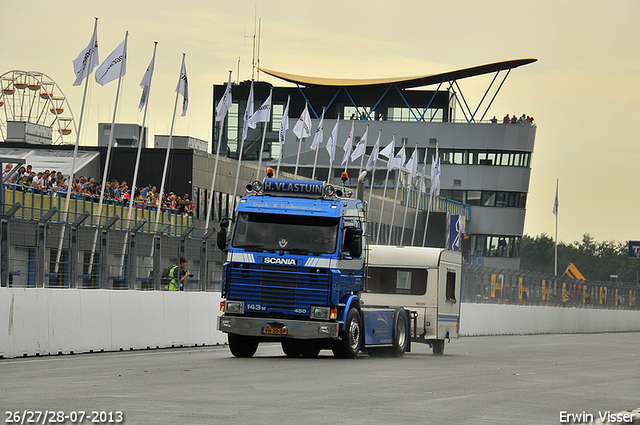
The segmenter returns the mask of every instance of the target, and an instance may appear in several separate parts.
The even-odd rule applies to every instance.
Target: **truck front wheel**
[[[236,357],[252,357],[255,353],[257,349],[259,343],[257,339],[250,337],[229,333],[231,334],[227,334],[228,338],[229,347],[232,354]]]
[[[342,358],[353,358],[357,356],[362,346],[362,333],[363,329],[362,320],[360,313],[356,308],[351,308],[348,312],[344,331],[341,332],[341,340],[336,341],[332,349],[334,356]]]

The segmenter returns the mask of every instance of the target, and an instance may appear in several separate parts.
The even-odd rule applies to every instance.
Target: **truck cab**
[[[361,200],[350,199],[347,191],[322,182],[272,179],[268,178],[261,182],[256,181],[246,188],[249,194],[240,200],[232,220],[222,221],[217,245],[223,250],[227,245],[227,227],[233,224],[224,271],[221,308],[223,313],[218,322],[218,329],[227,333],[230,350],[236,357],[252,357],[261,341],[281,342],[286,354],[292,356],[314,356],[323,348],[330,348],[340,357],[353,357],[360,349],[360,324],[349,332],[349,324],[355,320],[353,311],[359,311],[359,300],[356,294],[364,288],[365,255],[363,248],[364,211]]]

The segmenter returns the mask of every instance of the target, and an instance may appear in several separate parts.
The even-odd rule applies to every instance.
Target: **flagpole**
[[[377,161],[378,157],[378,152],[374,152],[376,151],[376,147],[374,144],[374,148],[371,154],[371,156],[375,154],[375,158],[372,165],[372,170],[370,180],[371,184],[369,193],[368,204],[368,210],[371,211],[371,207],[374,178],[375,174]],[[380,128],[379,132],[378,141],[375,143],[377,144],[379,149],[379,142],[381,137],[382,131]],[[378,228],[380,227],[381,223],[379,223]],[[364,153],[363,156],[364,158]]]
[[[221,120],[220,118],[221,123],[217,145],[216,156],[213,173],[209,199],[207,210],[207,214],[205,226],[205,235],[208,230],[210,223],[214,197],[215,193],[214,191],[220,152],[222,135],[223,133],[226,113],[228,112],[225,107],[224,115],[223,113]],[[229,81],[227,87],[220,102],[226,102],[225,96],[230,95],[230,90],[232,70],[229,70]],[[216,120],[218,117],[216,115]]]
[[[391,245],[391,239],[393,226],[395,217],[395,213],[397,204],[398,191],[398,187],[400,183],[400,178],[402,163],[398,168],[396,179],[395,194],[394,199],[394,203],[392,211],[392,216],[390,225],[389,234],[388,244]],[[405,141],[403,138],[403,142],[402,147],[404,150],[405,146]],[[395,156],[394,159],[395,161]]]
[[[105,186],[109,168],[111,151],[115,134],[115,123],[122,76],[125,69],[124,62],[126,59],[128,31],[126,31],[124,43],[124,53],[125,57],[120,67],[113,114],[112,119],[110,135],[107,150],[102,179],[102,184],[99,201],[98,214],[98,225],[99,225],[102,213],[102,209],[104,198]],[[99,231],[99,227],[97,225],[94,235],[89,265],[89,275],[91,275]],[[101,261],[105,261],[104,257]]]
[[[558,225],[558,178],[556,184],[556,188],[555,209],[555,245],[555,252],[554,271],[554,275],[557,276],[558,274],[558,269],[557,271],[558,263],[558,245],[557,241]]]
[[[320,139],[315,147],[315,156],[313,168],[312,173],[311,180],[315,180],[315,173],[317,165],[317,162],[320,145],[323,141],[323,127],[324,123],[323,123],[326,107],[323,107],[323,109],[321,119],[317,130],[316,131],[316,136],[318,136],[318,131]],[[314,137],[314,144],[315,142],[315,135]]]
[[[426,220],[422,246],[424,247],[426,244],[426,239],[428,227],[430,211],[433,205],[434,196],[436,195],[436,190],[440,191],[435,186],[439,185],[440,178],[438,173],[437,179],[435,178],[439,167],[439,158],[438,145],[436,142],[436,154],[432,160],[432,167],[430,187],[429,200],[427,211],[427,215]],[[425,150],[425,155],[427,153]]]
[[[380,216],[379,221],[380,225],[378,227],[376,238],[376,244],[378,244],[383,220],[384,206],[387,194],[388,180],[393,159],[395,154],[394,150],[393,148],[389,158],[386,174],[384,190],[383,191],[383,196],[382,200]],[[395,149],[395,132],[393,138],[393,146]]]
[[[333,150],[332,154],[330,151],[330,160],[328,173],[327,178],[327,183],[331,183],[332,177],[332,167],[335,156],[335,152],[337,145],[337,140],[338,130],[340,119],[340,115],[339,113],[337,117],[335,136],[333,136],[333,131],[332,134],[334,147],[333,145]]]
[[[249,96],[245,112],[243,127],[243,131],[241,137],[241,143],[239,151],[235,180],[233,196],[232,200],[233,212],[232,216],[236,215],[235,214],[235,208],[236,204],[237,188],[239,180],[239,176],[242,159],[244,144],[247,132],[248,132],[248,120],[253,113],[253,81],[251,81],[251,84]]]
[[[269,121],[265,121],[264,124],[262,137],[260,150],[259,154],[259,158],[257,176],[258,180],[261,172],[262,160],[262,154],[266,137],[266,132]],[[271,99],[272,99],[272,89],[271,87],[270,92],[269,99]],[[272,100],[271,100],[271,104],[269,106],[269,110],[271,115],[271,108]]]
[[[278,178],[281,161],[283,154],[283,147],[286,140],[286,131],[288,128],[288,114],[289,114],[288,110],[290,99],[290,94],[288,97],[287,104],[285,108],[281,122],[281,126],[279,130],[279,134],[280,154],[278,160],[275,177]],[[286,124],[285,122],[286,119]]]
[[[64,212],[64,216],[58,248],[55,267],[55,273],[58,273],[65,231],[65,226],[68,219],[68,212],[70,204],[70,198],[73,179],[75,172],[80,136],[82,126],[90,72],[85,78],[86,78],[78,126],[76,130],[76,140],[73,153],[72,164],[68,181]],[[94,24],[94,30],[92,34],[91,43],[94,43],[93,35],[96,35],[96,42],[97,40],[97,25],[98,19],[96,16]],[[95,48],[92,48],[88,59],[87,66],[91,65]],[[77,259],[71,259],[71,261],[75,261]]]
[[[153,70],[151,68],[145,102],[142,126],[138,143],[135,167],[134,168],[134,174],[131,189],[130,187],[129,208],[127,218],[127,224],[130,228],[131,219],[134,207],[136,188],[140,162],[142,145],[145,137],[145,129],[151,85],[151,81],[153,76]],[[121,260],[120,271],[119,275],[121,275],[124,265],[126,251],[130,230],[125,233]],[[154,49],[151,63],[155,66],[155,58],[158,41],[154,41]],[[143,96],[145,96],[144,89],[143,87]]]
[[[304,135],[305,133],[304,128],[306,120],[306,116],[305,116],[308,112],[307,106],[309,101],[305,101],[305,108],[303,111],[302,121],[303,123],[300,135],[301,135],[298,146],[297,157],[295,167],[294,175],[294,179],[297,179],[297,175],[301,150],[301,147],[304,141]],[[295,126],[294,129],[295,131]]]
[[[400,245],[403,246],[406,221],[409,205],[410,194],[412,182],[413,175],[410,171],[409,174],[410,175],[407,187],[406,196],[402,196],[405,200],[405,208],[402,228],[401,241]],[[416,152],[418,144],[417,142],[412,155],[410,158],[413,158],[412,167],[413,170],[413,163],[417,158]]]
[[[165,159],[161,184],[157,205],[155,223],[155,227],[154,232],[156,232],[159,226],[159,222],[161,213],[161,208],[163,199],[164,189],[170,153],[171,148],[175,122],[175,118],[177,109],[178,99],[180,93],[177,89],[174,104],[174,108],[172,116],[172,121],[170,129],[170,133],[166,152]],[[182,76],[182,70],[184,67],[186,53],[183,53],[182,64],[181,63],[179,83]],[[154,248],[154,244],[152,244],[152,248],[151,252],[153,256]]]
[[[354,126],[355,120],[352,120],[351,126],[351,130],[348,137],[347,141],[345,141],[344,151],[347,152],[346,147],[346,143],[348,142],[350,143],[349,150],[348,154],[346,154],[346,161],[344,171],[346,173],[348,168],[351,151],[353,144]]]

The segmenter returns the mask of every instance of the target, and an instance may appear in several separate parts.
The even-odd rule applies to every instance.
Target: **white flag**
[[[270,121],[271,109],[271,101],[272,97],[271,92],[269,96],[265,101],[253,114],[249,119],[248,126],[254,130],[257,126],[257,122],[265,122],[265,123]]]
[[[93,71],[94,67],[99,65],[98,45],[97,36],[97,27],[95,27],[91,40],[88,46],[79,53],[78,57],[73,62],[74,71],[76,78],[72,86],[80,85],[83,79],[89,76]],[[90,55],[91,57],[91,62],[89,63]]]
[[[289,128],[289,105],[290,97],[289,95],[287,102],[282,118],[280,127],[279,132],[279,142],[281,147],[285,145],[286,132]],[[282,151],[281,154],[279,155],[282,155]]]
[[[152,75],[153,75],[155,59],[155,53],[146,71],[140,84],[143,90],[142,93],[139,105],[139,109],[142,110],[144,107],[148,99],[149,92]]]
[[[181,116],[186,116],[186,112],[188,107],[188,81],[186,67],[186,63],[183,61],[180,79],[176,88],[176,92],[177,92],[183,96],[183,108]]]
[[[318,149],[319,145],[322,143],[323,139],[323,130],[324,122],[323,124],[325,111],[323,108],[323,111],[320,122],[317,129],[316,130],[312,144],[309,149],[315,150],[314,151]]]
[[[396,156],[391,160],[390,169],[390,170],[399,169],[401,168],[405,161],[405,155],[406,157],[404,145]]]
[[[420,192],[422,192],[426,191],[426,174],[427,156],[426,152],[425,150],[425,155],[423,163],[421,176],[420,185]]]
[[[253,81],[251,81],[250,90],[244,115],[243,129],[242,136],[242,140],[245,140],[247,135],[249,124],[250,119],[254,112],[254,102],[253,85]]]
[[[373,164],[377,161],[378,157],[380,140],[380,132],[379,131],[379,135],[377,140],[369,157],[368,161],[366,165],[366,170],[370,171],[371,169],[372,171]]]
[[[305,103],[305,107],[292,132],[300,139],[308,137],[311,135],[311,119],[308,110],[308,105],[309,104]]]
[[[96,82],[103,86],[104,85],[126,74],[126,38],[105,60],[96,70],[95,77]]]
[[[365,131],[365,132],[359,141],[351,154],[350,160],[353,162],[358,158],[364,154],[366,146],[367,141],[368,129],[368,125]]]
[[[417,150],[415,147],[414,150],[411,156],[407,162],[404,167],[411,175],[414,178],[417,174]]]
[[[431,183],[430,192],[431,196],[439,196],[440,192],[440,164],[439,157],[438,146],[436,146],[436,153],[433,157],[432,161],[431,176]]]
[[[344,153],[341,165],[344,165],[348,160],[351,150],[353,141],[354,127],[354,121],[352,120],[351,130],[345,143],[343,147]]]
[[[338,118],[331,133],[327,142],[326,149],[329,154],[330,160],[332,162],[333,162],[335,158],[335,154],[337,143],[338,125],[340,120],[339,117]]]
[[[393,156],[395,144],[395,133],[392,140],[379,154],[388,158],[391,159]]]
[[[229,80],[223,96],[220,100],[216,108],[216,115],[215,120],[220,121],[224,120],[227,112],[232,106],[231,80],[231,72],[229,75]]]

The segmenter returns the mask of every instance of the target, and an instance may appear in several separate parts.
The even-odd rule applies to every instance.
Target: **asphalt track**
[[[597,420],[599,413],[630,410],[640,408],[640,333],[465,337],[446,344],[444,356],[433,356],[429,347],[418,345],[402,359],[371,358],[363,353],[353,360],[335,359],[328,350],[313,359],[293,359],[285,357],[279,345],[262,344],[253,359],[235,359],[224,346],[7,359],[0,360],[0,402],[3,423],[11,423],[16,417],[6,413],[36,411],[87,412],[83,423],[106,423],[119,417],[109,412],[121,412],[126,424],[472,424],[560,424],[561,412],[569,414],[591,414]],[[90,412],[106,412],[101,417]],[[38,423],[58,423],[42,419]]]

